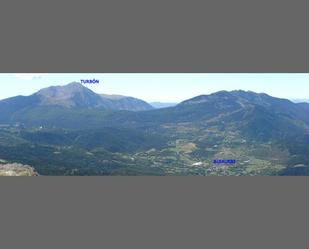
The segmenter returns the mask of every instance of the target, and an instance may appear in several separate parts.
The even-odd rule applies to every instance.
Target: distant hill
[[[100,96],[89,89],[85,87],[79,83],[71,83],[64,86],[52,86],[41,90],[34,94],[38,100],[38,105],[46,106],[53,105],[61,106],[69,108],[75,107],[86,108],[90,108],[103,107],[104,104]]]
[[[18,96],[6,99],[0,101],[0,123],[4,123],[15,122],[20,114],[21,116],[30,115],[35,115],[39,112],[44,112],[53,110],[57,111],[74,110],[90,109],[95,110],[95,109],[106,110],[124,110],[133,111],[150,110],[154,108],[145,101],[130,97],[120,96],[115,97],[111,95],[100,95],[95,93],[86,87],[79,83],[74,82],[64,86],[52,86],[41,90],[29,96]]]
[[[195,107],[202,106],[209,108],[212,106],[211,111],[217,110],[219,113],[222,112],[236,110],[246,110],[254,108],[263,110],[270,113],[274,115],[284,116],[291,119],[296,120],[300,120],[305,123],[309,125],[309,120],[307,104],[294,103],[290,100],[277,98],[270,96],[264,93],[257,93],[249,91],[236,90],[230,92],[226,91],[222,91],[208,95],[203,95],[184,101],[177,106],[183,109]]]
[[[74,82],[64,86],[54,86],[43,89],[33,95],[38,97],[40,105],[54,105],[66,107],[94,108],[103,108],[113,110],[127,110],[132,111],[149,110],[154,108],[146,102],[142,100],[131,97],[116,95],[97,94],[82,85],[82,84]]]
[[[165,108],[175,106],[179,103],[172,103],[156,102],[150,102],[150,105],[157,109]]]

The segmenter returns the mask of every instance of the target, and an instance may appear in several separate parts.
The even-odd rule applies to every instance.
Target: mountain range
[[[0,101],[0,106],[2,110],[7,109],[14,111],[18,111],[24,108],[42,106],[55,106],[69,108],[99,108],[113,110],[124,110],[137,111],[154,109],[151,105],[142,100],[130,97],[115,95],[97,94],[86,87],[79,83],[74,82],[64,86],[52,86],[41,90],[29,96],[18,96]]]
[[[0,129],[0,158],[33,166],[39,174],[100,175],[205,175],[304,175],[309,174],[309,103],[294,103],[286,99],[275,98],[266,94],[239,90],[218,92],[208,95],[201,95],[172,106],[156,109],[142,100],[118,95],[99,95],[78,83],[72,83],[65,86],[49,87],[29,96],[18,96],[0,101],[0,122],[11,127]],[[211,164],[214,159],[232,159],[238,161],[236,166],[220,166]]]

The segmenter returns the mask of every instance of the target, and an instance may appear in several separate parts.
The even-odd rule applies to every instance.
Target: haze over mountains
[[[309,103],[309,98],[307,99],[294,99],[290,100],[293,101],[295,103]]]
[[[179,103],[164,102],[150,102],[150,104],[154,107],[158,109],[162,108],[173,107],[171,106],[175,106]]]
[[[17,162],[36,166],[40,174],[155,174],[163,175],[170,174],[221,174],[234,175],[305,174],[309,173],[309,103],[297,103],[284,99],[275,98],[265,94],[239,90],[218,92],[208,95],[201,95],[166,108],[155,109],[144,101],[130,97],[114,95],[99,95],[78,83],[72,83],[68,85],[45,88],[29,96],[18,96],[0,101],[0,124],[22,124],[25,128],[15,128],[4,130],[0,135],[0,156],[7,160],[13,159]],[[228,168],[212,166],[211,161],[216,158],[238,159],[239,165]],[[76,169],[76,157],[80,166]],[[42,166],[46,161],[49,166]],[[197,168],[193,165],[204,165]],[[33,146],[38,149],[33,151]],[[83,152],[86,156],[82,157]]]

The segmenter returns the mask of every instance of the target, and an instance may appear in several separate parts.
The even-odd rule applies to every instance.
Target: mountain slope
[[[146,102],[142,100],[131,97],[116,95],[97,94],[85,87],[79,83],[71,83],[65,86],[55,86],[49,87],[45,89],[40,90],[36,95],[40,97],[40,105],[58,105],[66,107],[91,108],[103,108],[113,110],[125,110],[134,111],[149,110],[154,108]]]
[[[10,98],[3,100],[0,101],[0,123],[9,123],[11,120],[12,116],[14,113],[24,109],[25,107],[32,108],[38,105],[39,103],[39,98],[35,95],[33,95],[28,97],[24,96],[18,96]]]
[[[111,95],[101,94],[101,97],[105,104],[105,107],[108,107],[109,109],[118,110],[137,111],[141,111],[154,109],[151,105],[144,101],[136,98],[126,96],[116,95]]]
[[[245,108],[251,106],[257,106],[262,107],[266,110],[274,114],[279,115],[283,115],[293,119],[301,120],[307,124],[309,124],[309,120],[308,109],[309,104],[296,104],[286,99],[275,98],[264,93],[260,93],[260,94],[249,91],[236,90],[231,92],[223,91],[219,92],[209,95],[201,95],[181,103],[180,106],[190,106],[194,104],[212,105],[224,111],[224,109],[229,108],[234,109],[241,108]]]
[[[88,108],[105,107],[100,96],[89,89],[78,83],[71,83],[65,86],[52,86],[41,90],[33,95],[39,97],[39,105],[54,105],[66,107],[70,108],[73,107],[84,108]]]
[[[91,112],[104,112],[121,110],[134,111],[149,110],[154,108],[144,101],[135,98],[122,96],[120,97],[114,98],[109,95],[99,95],[79,83],[74,82],[64,86],[52,86],[41,90],[29,96],[18,96],[6,99],[0,101],[0,123],[9,123],[16,122],[35,123],[37,126],[40,122],[40,118],[44,119],[50,113],[50,120],[57,118],[66,118],[67,113],[69,118],[74,118],[70,113],[85,113],[88,109],[91,117]]]

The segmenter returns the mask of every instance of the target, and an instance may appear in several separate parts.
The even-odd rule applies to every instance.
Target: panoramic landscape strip
[[[282,176],[309,175],[309,100],[309,74],[129,74],[0,74],[1,89],[0,112],[0,176],[7,176],[135,176]]]

